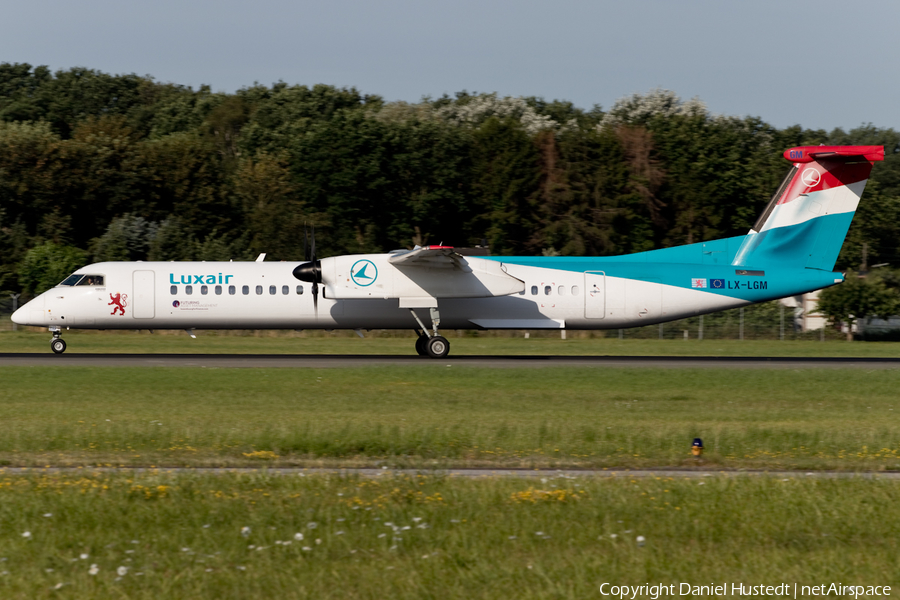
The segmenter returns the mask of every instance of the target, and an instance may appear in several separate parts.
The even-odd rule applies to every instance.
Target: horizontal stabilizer
[[[804,146],[789,149],[784,152],[784,158],[794,163],[806,163],[824,159],[857,159],[871,161],[879,161],[884,160],[884,146]]]

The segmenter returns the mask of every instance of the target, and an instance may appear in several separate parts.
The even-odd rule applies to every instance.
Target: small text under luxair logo
[[[230,278],[234,277],[234,275],[223,275],[222,273],[214,274],[197,275],[193,274],[189,275],[177,275],[170,273],[170,283],[174,285],[181,284],[189,285],[190,284],[226,284],[230,283]]]

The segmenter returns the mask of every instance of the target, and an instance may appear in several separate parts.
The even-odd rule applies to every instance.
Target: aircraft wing
[[[440,298],[474,298],[506,295],[523,292],[525,285],[522,280],[509,274],[501,261],[474,254],[482,249],[457,249],[445,246],[426,246],[407,251],[396,251],[387,255],[359,255],[336,257],[323,260],[324,281],[327,297],[339,299],[362,298],[399,298],[403,304],[419,298],[433,302]],[[469,252],[464,255],[457,251]]]
[[[443,246],[425,246],[418,247],[411,251],[393,254],[388,258],[388,262],[398,267],[452,268],[467,272],[471,271],[462,255],[458,254],[453,247]]]

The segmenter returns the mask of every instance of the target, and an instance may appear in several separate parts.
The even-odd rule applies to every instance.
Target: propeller
[[[293,276],[299,280],[311,283],[314,307],[314,312],[317,319],[317,306],[319,287],[322,281],[321,261],[317,260],[316,256],[315,237],[315,229],[313,225],[310,236],[305,228],[304,233],[304,254],[307,262],[296,267],[292,272]]]

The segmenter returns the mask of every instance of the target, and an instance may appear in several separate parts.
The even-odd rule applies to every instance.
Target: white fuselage
[[[379,287],[343,289],[334,281],[320,286],[316,311],[310,283],[296,280],[292,272],[298,262],[108,262],[92,264],[75,272],[103,276],[103,285],[56,286],[22,307],[14,316],[15,323],[66,329],[411,329],[416,327],[410,307],[428,321],[428,296]],[[435,302],[443,329],[604,329],[641,326],[749,304],[747,300],[652,282],[606,276],[603,272],[577,272],[496,262],[513,281],[517,292],[481,297],[439,297]],[[379,269],[394,269],[384,262],[386,255],[365,255],[362,260],[378,261]]]

